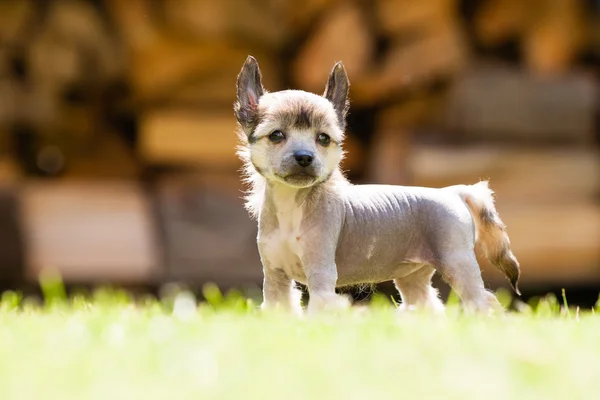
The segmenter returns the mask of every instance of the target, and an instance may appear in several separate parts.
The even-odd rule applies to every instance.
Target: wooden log
[[[0,185],[10,184],[14,184],[23,178],[23,174],[15,158],[8,156],[4,156],[0,161]],[[6,133],[0,131],[0,135]]]
[[[456,147],[414,144],[406,162],[412,185],[439,187],[474,183],[481,179],[489,179],[492,187],[502,201],[532,204],[567,204],[571,202],[590,202],[597,198],[600,193],[600,183],[599,152],[592,148],[553,148],[541,149],[511,146],[476,145]]]
[[[15,83],[11,77],[4,77],[0,76],[0,127],[3,131],[2,134],[6,133],[2,138],[3,145],[6,146],[9,138],[8,131],[18,117],[24,113],[19,106],[22,105],[23,92],[22,88],[15,84]]]
[[[235,132],[237,128],[235,119],[231,112],[213,113],[190,111],[165,110],[146,113],[141,119],[140,126],[140,154],[150,164],[161,164],[207,166],[211,168],[220,168],[230,171],[234,171],[241,166],[235,153],[238,140]]]
[[[464,69],[468,58],[468,51],[462,35],[456,27],[449,26],[428,32],[408,44],[399,42],[393,45],[379,66],[373,67],[365,76],[353,81],[352,90],[354,105],[372,105],[384,100],[389,100],[401,93],[419,88],[438,79],[451,77]]]
[[[451,21],[456,20],[457,0],[431,0],[424,2],[418,2],[407,0],[380,0],[374,2],[376,17],[377,15],[378,28],[387,35],[392,36],[404,33],[411,30],[416,30],[420,31],[444,25]]]
[[[276,1],[278,0],[266,1],[259,5],[253,0],[240,0],[233,2],[227,2],[230,8],[230,22],[232,29],[232,33],[236,38],[238,42],[250,44],[251,43],[257,48],[262,48],[268,51],[278,51],[287,43],[292,34],[291,27],[286,23],[287,11],[286,2]]]
[[[105,6],[109,14],[110,18],[114,23],[117,31],[125,47],[128,51],[145,47],[150,45],[156,40],[159,33],[151,11],[151,3],[147,0],[129,0],[125,2],[121,0],[104,0]]]
[[[217,108],[222,110],[231,109],[236,97],[235,80],[247,55],[242,56],[243,52],[222,60],[223,64],[219,67],[211,70],[195,70],[191,67],[188,73],[180,75],[173,73],[168,76],[163,87],[146,87],[152,92],[140,93],[147,101],[156,100],[163,104],[167,104],[171,106],[192,107],[197,107],[213,109]],[[272,58],[262,53],[251,52],[259,61],[263,77],[263,84],[268,91],[275,91],[285,89],[282,84],[280,72]]]
[[[49,3],[43,19],[23,32],[22,54],[16,54],[21,73],[16,73],[8,94],[0,95],[0,107],[9,112],[9,120],[5,121],[7,129],[18,127],[31,132],[30,160],[25,162],[31,166],[30,171],[37,171],[45,155],[42,149],[46,144],[73,149],[102,129],[101,104],[104,90],[118,78],[121,72],[121,65],[116,44],[95,7],[87,2],[59,0]],[[7,102],[11,106],[3,107]],[[59,172],[55,168],[52,173]]]
[[[14,283],[23,279],[25,262],[25,250],[23,241],[24,237],[21,227],[18,193],[15,186],[1,185],[0,191],[0,281]]]
[[[384,108],[377,114],[373,142],[369,153],[367,171],[367,180],[372,182],[392,184],[407,184],[409,180],[407,165],[408,158],[412,151],[415,130],[429,118],[435,108],[439,107],[439,96],[430,95],[419,93],[407,101]]]
[[[373,139],[374,142],[369,155],[369,160],[367,172],[367,180],[372,183],[403,185],[407,183],[406,168],[406,160],[407,154],[410,150],[410,143],[411,135],[410,130],[406,129],[401,131],[382,128],[377,131]]]
[[[474,22],[475,32],[479,41],[486,46],[497,46],[512,37],[520,37],[525,30],[532,16],[528,14],[528,8],[524,1],[516,0],[489,0],[482,3],[475,16]]]
[[[553,75],[566,71],[572,64],[588,39],[591,28],[588,17],[585,13],[583,2],[576,0],[538,0],[526,2],[515,0],[491,0],[483,3],[475,19],[475,30],[479,39],[484,45],[497,46],[510,39],[520,40],[526,64],[532,72],[542,75]]]
[[[335,62],[342,60],[351,80],[358,80],[367,71],[373,51],[373,44],[365,21],[360,9],[355,3],[343,2],[332,11],[330,16],[324,20],[301,50],[293,66],[293,76],[299,88],[319,93],[323,93],[328,75]]]
[[[199,39],[221,40],[226,37],[231,40],[271,51],[279,50],[327,10],[339,3],[339,0],[292,0],[288,1],[268,0],[258,3],[251,0],[244,0],[216,2],[209,0],[184,0],[176,2],[165,2],[162,9],[165,13],[162,17],[168,30],[189,37]]]
[[[118,50],[103,21],[93,5],[84,2],[63,0],[52,2],[39,32],[35,35],[29,49],[28,70],[36,86],[52,87],[59,91],[64,89],[67,84],[91,81],[99,85],[104,84],[111,81],[120,75],[122,68]]]
[[[237,45],[226,35],[199,37],[182,36],[176,29],[168,30],[159,27],[155,20],[151,18],[150,6],[146,0],[135,0],[126,4],[120,1],[109,0],[108,7],[123,39],[126,53],[128,79],[132,86],[135,99],[142,104],[178,101],[197,103],[215,97],[220,101],[226,97],[231,106],[235,92],[235,78],[250,50]],[[278,70],[264,53],[252,51],[259,60],[265,76],[265,85],[275,88],[280,88]],[[177,2],[177,7],[165,6],[168,11],[166,17],[173,17],[175,22],[184,8]],[[210,2],[217,13],[225,6],[228,15],[228,2]],[[214,28],[215,34],[226,28],[221,25],[216,15],[215,26],[206,28],[210,33]],[[189,7],[195,7],[204,3],[187,2]],[[226,21],[229,27],[231,21]],[[188,22],[192,25],[195,20]]]
[[[141,175],[143,166],[138,161],[128,146],[116,132],[106,131],[91,141],[83,143],[75,149],[71,148],[71,151],[66,154],[66,169],[62,177],[64,180],[91,179],[107,180],[116,179],[137,179]]]
[[[473,69],[457,82],[450,96],[444,126],[469,140],[478,139],[542,143],[550,141],[569,143],[588,144],[594,142],[595,122],[595,113],[600,100],[596,78],[582,73],[572,73],[550,79],[538,79],[517,69],[492,66],[480,66]]]
[[[328,13],[332,9],[344,0],[291,0],[293,1],[282,2],[285,6],[285,12],[287,16],[287,22],[292,30],[296,33],[301,32],[308,27],[322,16]]]
[[[583,2],[576,0],[546,0],[541,2],[543,6],[542,11],[525,33],[523,45],[526,63],[531,71],[540,75],[554,75],[565,72],[572,64],[583,47],[587,36],[586,28],[587,22],[587,17],[583,8]]]
[[[85,283],[94,283],[110,281],[120,283],[151,283],[156,281],[160,275],[159,257],[153,222],[148,200],[139,186],[121,182],[85,183],[73,182],[53,183],[31,182],[22,187],[21,200],[23,224],[26,243],[26,278],[34,282],[43,270],[49,268],[58,271],[66,282]]]
[[[158,200],[165,243],[165,257],[167,266],[165,279],[169,281],[182,281],[191,286],[198,286],[208,282],[214,282],[221,286],[236,286],[259,285],[262,280],[262,269],[256,245],[256,223],[250,219],[244,208],[240,195],[241,185],[239,177],[235,173],[173,177],[165,177],[158,186]]]
[[[431,124],[434,119],[440,111],[444,109],[445,103],[445,96],[425,91],[417,91],[409,98],[404,101],[394,104],[383,109],[379,114],[378,119],[378,123],[392,129],[396,129],[401,130],[408,127],[414,128],[429,124]]]
[[[223,1],[199,0],[182,0],[175,2],[164,2],[162,9],[164,12],[164,20],[168,29],[194,38],[221,39],[230,33],[231,25],[230,6],[231,2]]]
[[[163,102],[183,89],[189,93],[193,92],[195,97],[201,100],[216,94],[219,98],[229,97],[231,106],[235,95],[235,79],[249,51],[227,42],[220,41],[200,42],[185,42],[176,37],[160,36],[149,45],[138,49],[132,49],[128,74],[134,90],[134,94],[141,103]],[[259,60],[264,77],[264,85],[269,88],[281,88],[278,70],[271,58],[260,52],[251,52]],[[203,94],[202,87],[205,83],[210,89],[210,94]],[[219,81],[219,85],[214,84]]]
[[[354,174],[362,174],[366,167],[366,160],[367,158],[365,148],[361,144],[353,133],[347,131],[343,146],[345,154],[341,164],[344,171]]]
[[[180,2],[165,2],[163,9],[165,13],[164,18],[166,29],[175,33],[201,40],[221,40],[225,39],[248,44],[273,51],[279,49],[288,39],[292,31],[287,23],[289,2],[273,1],[264,1],[259,4],[251,0],[242,0],[217,2],[209,0],[184,0]]]
[[[600,59],[600,16],[597,12],[596,15],[590,18],[591,22],[588,31],[589,35],[588,50],[596,59]]]
[[[33,2],[25,1],[9,1],[7,2],[0,2],[0,37],[2,37],[2,47],[8,44],[13,46],[21,44],[26,26],[31,20],[35,11]]]

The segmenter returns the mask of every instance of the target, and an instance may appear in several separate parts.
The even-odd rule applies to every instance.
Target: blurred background
[[[322,93],[332,63],[342,59],[350,76],[352,105],[346,147],[349,152],[344,167],[352,181],[441,187],[489,178],[498,196],[497,207],[508,228],[514,252],[522,264],[522,287],[525,297],[566,288],[570,303],[593,304],[600,290],[600,111],[599,88],[600,58],[600,0],[93,0],[0,0],[0,288],[35,289],[39,273],[46,268],[58,270],[68,285],[112,284],[152,291],[168,282],[181,282],[193,289],[212,281],[222,287],[259,288],[263,277],[255,243],[256,227],[242,207],[233,111],[236,77],[248,53],[258,58],[268,91],[296,88]],[[502,276],[482,258],[483,275],[491,289],[507,285]]]

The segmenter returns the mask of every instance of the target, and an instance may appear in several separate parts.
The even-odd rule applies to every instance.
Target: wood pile
[[[65,168],[95,155],[98,149],[111,136],[105,113],[107,104],[114,100],[111,95],[112,87],[121,78],[123,67],[119,47],[106,22],[91,3],[74,0],[62,0],[49,3],[28,1],[18,2],[2,2],[0,37],[0,132],[4,132],[3,151],[14,151],[25,174],[55,175],[62,172]],[[129,164],[128,160],[120,160],[122,164]]]
[[[275,90],[293,87],[322,93],[328,72],[335,61],[343,60],[351,77],[354,109],[373,108],[403,95],[407,91],[429,86],[434,80],[452,76],[463,68],[468,58],[468,50],[461,31],[453,0],[438,0],[417,5],[407,1],[362,2],[358,1],[265,2],[259,11],[251,1],[162,3],[158,10],[145,0],[137,0],[126,5],[119,1],[107,1],[108,8],[123,38],[128,59],[126,73],[132,85],[135,101],[141,108],[142,128],[140,132],[142,143],[153,143],[152,147],[165,149],[164,156],[143,145],[140,152],[149,163],[176,163],[179,157],[173,153],[170,130],[163,130],[160,120],[173,109],[200,108],[212,113],[228,116],[234,99],[235,78],[246,55],[251,54],[259,59],[267,89]],[[194,110],[188,113],[182,112],[182,125],[197,126],[198,140],[213,131],[231,131],[231,121],[227,118],[201,116]],[[183,150],[180,161],[187,164],[191,161],[204,165],[212,159],[230,159],[229,146],[222,146],[224,138],[211,141],[215,146],[204,152],[209,144]],[[363,155],[350,153],[347,163],[358,173],[367,165],[357,161]],[[350,132],[351,141],[358,141],[370,135],[373,127],[367,127],[357,132]],[[401,9],[404,16],[400,21],[389,17]],[[200,131],[206,121],[207,127]]]
[[[238,178],[229,174],[217,173],[198,176],[187,176],[165,177],[158,184],[156,198],[159,225],[163,231],[164,267],[164,281],[184,281],[189,286],[202,284],[206,282],[219,282],[220,286],[230,287],[256,285],[262,281],[262,267],[256,246],[257,227],[255,222],[249,219],[239,195],[242,188]]]
[[[25,278],[34,282],[43,270],[57,270],[68,282],[87,283],[102,283],[112,281],[127,283],[157,283],[162,276],[160,254],[151,207],[148,197],[138,184],[126,182],[92,183],[70,182],[59,183],[41,182],[32,182],[20,188],[21,223],[27,251],[26,258]]]
[[[43,147],[56,146],[74,171],[86,165],[78,160],[112,152],[112,145],[105,149],[98,144],[116,135],[106,124],[107,89],[121,80],[130,88],[125,96],[111,99],[112,113],[131,112],[142,124],[136,133],[142,144],[138,151],[143,164],[188,164],[194,157],[201,166],[211,163],[207,144],[192,158],[190,150],[179,159],[171,152],[169,131],[157,136],[155,124],[174,110],[190,124],[202,124],[207,115],[211,129],[229,130],[235,78],[247,53],[259,58],[267,89],[274,90],[292,87],[321,92],[329,69],[336,60],[344,60],[351,79],[352,113],[358,120],[367,112],[371,122],[350,124],[350,136],[364,152],[357,159],[367,159],[389,140],[410,143],[413,129],[448,107],[441,85],[469,72],[478,55],[471,44],[493,49],[509,41],[519,41],[524,67],[538,75],[567,72],[580,55],[594,46],[594,25],[581,0],[536,1],[488,0],[479,3],[469,20],[461,12],[464,3],[458,0],[434,0],[422,3],[405,0],[379,0],[371,2],[356,0],[264,1],[258,6],[251,0],[228,1],[184,0],[177,2],[141,0],[105,0],[94,4],[80,0],[58,0],[42,8],[34,2],[3,2],[0,55],[0,104],[0,130],[23,125],[36,131],[34,164]],[[503,116],[511,111],[510,95],[522,85],[535,85],[525,73],[504,86],[508,75],[494,70],[495,78],[483,77],[505,102],[493,104],[499,115],[488,124],[514,119],[514,125],[530,122]],[[348,159],[357,175],[379,180],[388,178],[381,171],[390,169],[395,158],[405,159],[403,152],[389,150],[376,164]],[[480,78],[470,77],[458,102],[465,105],[496,101],[492,96],[472,99],[468,83]],[[560,88],[527,100],[543,109],[552,105],[538,102],[578,88]],[[123,153],[119,157],[132,178],[140,171],[131,154]],[[217,139],[211,159],[229,158],[223,143]],[[587,93],[572,93],[577,102],[587,102],[586,107],[595,105]],[[169,156],[158,154],[143,143],[164,146]],[[520,136],[528,134],[512,126],[494,126]],[[573,115],[573,120],[588,121],[587,115]],[[405,139],[388,139],[390,130]],[[582,104],[577,110],[590,113]],[[220,122],[212,114],[224,115]]]
[[[62,256],[48,250],[68,248],[51,240],[56,233],[68,238],[84,234],[76,229],[39,236],[49,222],[46,212],[74,221],[76,212],[101,212],[85,201],[77,209],[75,198],[89,199],[95,189],[77,186],[79,180],[97,180],[102,187],[114,179],[129,181],[133,188],[141,178],[150,178],[153,193],[140,193],[131,188],[110,192],[131,200],[116,203],[139,216],[130,228],[142,237],[136,246],[145,259],[137,261],[122,254],[135,265],[130,276],[149,276],[164,263],[174,276],[204,277],[230,273],[254,279],[256,255],[244,247],[252,226],[245,214],[233,210],[241,205],[233,108],[236,75],[248,53],[258,58],[267,90],[297,88],[321,93],[333,63],[342,59],[350,75],[352,104],[344,167],[355,181],[441,186],[490,178],[500,200],[498,205],[527,272],[523,282],[600,279],[597,152],[599,95],[600,21],[584,0],[428,0],[264,0],[260,1],[166,0],[57,0],[50,2],[0,2],[0,182],[14,182],[32,175],[60,176],[70,187],[56,187],[56,197],[72,203],[71,215],[56,205],[51,189],[26,191],[25,212],[33,214],[28,225],[35,271],[45,258],[78,276],[75,266],[81,255]],[[165,259],[159,262],[147,252],[144,220],[153,219],[167,235],[159,238]],[[238,226],[241,251],[219,264],[217,255],[229,252],[219,238],[231,236]],[[212,214],[232,216],[210,234]],[[229,268],[225,264],[240,264],[248,256],[253,273]],[[160,216],[149,215],[142,202],[156,201]],[[195,249],[185,235],[207,241]],[[196,217],[185,203],[190,198],[202,217]],[[181,169],[197,171],[195,179],[181,175]],[[568,255],[571,270],[562,268]],[[113,263],[117,277],[122,264]],[[40,212],[41,199],[50,199]],[[194,272],[193,262],[204,265]]]
[[[586,2],[575,0],[536,0],[525,2],[517,0],[491,0],[484,2],[475,19],[475,28],[478,37],[485,46],[491,47],[499,45],[510,40],[517,40],[524,57],[524,62],[528,69],[538,74],[545,75],[553,75],[567,71],[576,60],[582,51],[592,44],[592,19],[594,15],[594,10],[586,10]]]

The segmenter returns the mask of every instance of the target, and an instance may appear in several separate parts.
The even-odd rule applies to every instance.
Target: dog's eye
[[[268,139],[273,143],[279,143],[285,139],[285,136],[283,132],[279,130],[274,130],[268,137]]]
[[[324,133],[320,133],[317,137],[317,142],[323,146],[327,146],[330,144],[331,140],[330,136]]]

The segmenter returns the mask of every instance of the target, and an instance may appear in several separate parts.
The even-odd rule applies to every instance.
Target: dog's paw
[[[486,292],[484,296],[485,298],[486,307],[484,309],[485,313],[490,316],[497,316],[505,314],[506,311],[497,298],[494,294],[490,292]]]
[[[320,295],[311,295],[309,300],[308,309],[307,308],[308,314],[315,314],[325,312],[333,312],[347,309],[351,306],[351,302],[348,296],[342,295],[333,294],[327,295]]]
[[[480,296],[468,302],[463,303],[464,314],[479,315],[489,316],[491,317],[503,315],[506,311],[493,293],[484,290]]]
[[[423,306],[408,305],[402,304],[395,310],[399,315],[403,315],[417,312],[420,313],[435,315],[439,315],[441,316],[445,315],[445,309],[444,305],[440,302],[435,303],[422,305]]]
[[[280,303],[263,302],[260,307],[261,312],[279,312],[288,313],[299,317],[303,317],[303,309],[300,303],[296,304],[289,305],[285,305]]]

